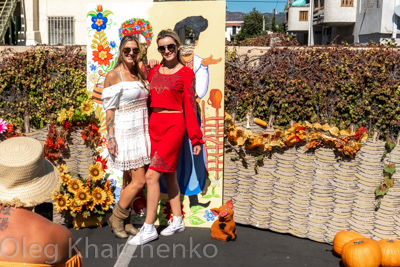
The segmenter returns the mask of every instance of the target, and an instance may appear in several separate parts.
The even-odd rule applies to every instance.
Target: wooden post
[[[268,122],[267,127],[269,129],[273,128],[274,119],[274,115],[271,115]]]
[[[378,140],[379,136],[379,132],[376,130],[375,129],[372,140],[374,143]]]
[[[400,145],[400,130],[397,137],[396,145]]]
[[[355,125],[353,124],[351,124],[350,127],[350,134],[354,133],[355,129]]]
[[[27,115],[24,115],[24,125],[25,131],[26,133],[30,133],[30,128],[29,115],[25,114]]]

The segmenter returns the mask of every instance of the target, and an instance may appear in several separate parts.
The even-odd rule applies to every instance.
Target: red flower
[[[81,134],[82,139],[85,140],[86,140],[88,136],[87,135],[85,131],[84,130]]]
[[[63,125],[63,127],[66,131],[67,130],[70,128],[71,124],[67,121],[65,121]]]
[[[97,5],[97,9],[96,7],[97,12],[101,12],[103,9],[102,5]]]
[[[171,205],[170,206],[170,202],[167,202],[163,205],[165,205],[165,210],[164,208],[163,212],[166,216],[165,217],[167,221],[171,220],[171,222],[173,221]],[[182,218],[185,218],[185,212],[183,211],[184,207],[184,205],[181,205]]]
[[[357,130],[361,133],[360,134],[367,132],[367,131],[366,127],[361,127]]]
[[[147,201],[143,191],[143,188],[137,195],[138,198],[132,203],[131,208],[136,212],[134,213],[140,214],[143,209],[147,207],[146,206]]]
[[[122,35],[125,36],[130,34],[129,30],[128,29],[124,29],[122,32]]]
[[[65,146],[64,141],[60,136],[58,137],[57,138],[57,143],[56,141],[57,148],[64,148]]]
[[[45,141],[45,146],[46,146],[50,148],[54,148],[56,146],[53,144],[53,140],[51,138],[47,138],[46,143]]]
[[[355,134],[354,138],[355,140],[359,140],[360,136],[361,136],[359,131],[356,131]]]
[[[98,161],[102,166],[103,170],[106,170],[108,168],[107,165],[107,159],[104,158],[100,155],[96,157],[95,160],[96,164]]]
[[[98,45],[98,50],[92,52],[93,57],[92,59],[100,65],[108,66],[110,64],[110,60],[113,59],[113,55],[110,53],[110,49],[112,49],[108,46],[104,48],[102,45]]]

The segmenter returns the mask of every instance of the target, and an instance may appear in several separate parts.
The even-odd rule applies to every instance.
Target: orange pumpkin
[[[351,240],[357,238],[364,238],[364,236],[358,233],[351,231],[341,231],[337,233],[334,238],[333,247],[334,252],[339,256],[343,255],[342,254],[342,246]]]
[[[381,266],[384,267],[396,267],[400,266],[400,241],[389,239],[382,239],[377,242],[381,249],[382,253],[382,259]]]
[[[342,251],[342,261],[345,267],[361,267],[359,266],[368,267],[379,267],[381,263],[382,258],[382,254],[381,249],[377,242],[371,239],[367,238],[357,238],[348,242],[343,246]]]

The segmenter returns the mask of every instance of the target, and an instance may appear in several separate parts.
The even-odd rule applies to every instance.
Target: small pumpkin
[[[381,249],[377,242],[371,239],[367,238],[357,238],[348,242],[343,246],[342,251],[342,261],[345,267],[361,267],[359,266],[368,267],[379,267],[381,263],[382,258],[382,254]]]
[[[345,244],[351,240],[357,238],[364,238],[364,236],[360,234],[353,231],[341,231],[337,233],[334,238],[333,247],[334,252],[339,256],[341,256],[342,252],[342,248],[344,244]]]
[[[377,242],[381,249],[382,253],[382,259],[381,266],[384,267],[396,267],[400,266],[400,241],[389,239],[382,239]]]

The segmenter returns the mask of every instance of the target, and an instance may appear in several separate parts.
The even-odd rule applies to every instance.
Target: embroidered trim
[[[195,90],[196,80],[195,75],[192,80],[191,86],[188,89],[188,96],[190,101],[190,105],[191,105],[195,116],[197,116],[197,109],[195,97]]]
[[[150,166],[156,169],[159,169],[169,171],[174,171],[174,169],[173,167],[168,165],[168,163],[165,163],[163,158],[158,155],[157,154],[157,150],[151,160],[151,164]]]
[[[139,109],[147,109],[147,98],[142,99],[136,100],[134,102],[121,106],[118,108],[118,112],[121,113],[129,113],[135,111]]]

